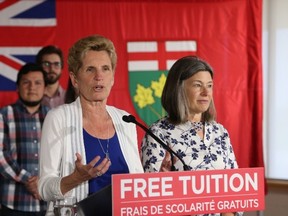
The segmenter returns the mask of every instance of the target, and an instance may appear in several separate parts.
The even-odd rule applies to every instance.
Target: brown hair
[[[36,56],[36,62],[39,66],[40,65],[42,64],[42,60],[44,55],[53,54],[57,54],[60,58],[61,64],[61,68],[65,67],[64,66],[64,58],[62,50],[56,46],[52,45],[48,45],[48,46],[43,47],[38,53]]]
[[[165,85],[163,91],[161,100],[163,108],[165,109],[168,114],[168,118],[171,123],[178,124],[183,123],[187,121],[189,111],[188,102],[184,89],[183,81],[189,78],[198,72],[203,71],[209,71],[213,80],[213,70],[209,64],[203,60],[195,56],[187,56],[177,60],[173,65],[169,71]],[[202,121],[211,121],[215,119],[216,112],[214,104],[212,100],[208,110],[202,114]]]

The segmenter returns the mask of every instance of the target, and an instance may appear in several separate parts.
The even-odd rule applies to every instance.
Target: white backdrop
[[[266,170],[266,174],[267,178],[284,179],[288,180],[288,97],[288,0],[263,0],[263,56],[264,110],[264,125],[263,129],[264,141],[264,154]]]

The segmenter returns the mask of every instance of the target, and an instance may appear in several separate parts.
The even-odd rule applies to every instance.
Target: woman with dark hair
[[[163,91],[161,100],[163,108],[167,111],[167,116],[150,125],[150,130],[165,143],[170,146],[177,155],[181,157],[190,170],[232,169],[238,167],[227,130],[220,124],[215,121],[215,117],[216,113],[213,101],[213,70],[208,63],[194,56],[188,56],[177,60],[169,71]],[[170,171],[172,168],[179,171],[183,171],[183,165],[181,161],[171,158],[170,154],[150,136],[146,134],[142,142],[142,162],[145,172],[151,172]],[[240,215],[243,213],[222,213],[221,216]],[[219,216],[220,214],[205,214],[206,216],[211,215]]]

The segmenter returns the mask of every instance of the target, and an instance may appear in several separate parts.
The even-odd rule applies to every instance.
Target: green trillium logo
[[[187,41],[135,41],[127,43],[128,58],[129,82],[129,87],[130,95],[137,113],[142,120],[148,125],[167,115],[161,104],[161,98],[167,75],[169,69],[177,59],[187,55],[195,55],[196,47],[196,42],[189,40]]]

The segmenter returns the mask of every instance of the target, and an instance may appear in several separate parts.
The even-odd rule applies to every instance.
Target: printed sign
[[[129,174],[118,174],[112,176],[112,197],[113,215],[122,216],[167,215],[185,215],[246,211],[263,210],[265,206],[264,195],[264,168],[241,168],[243,169],[221,170],[193,171],[170,172]]]

